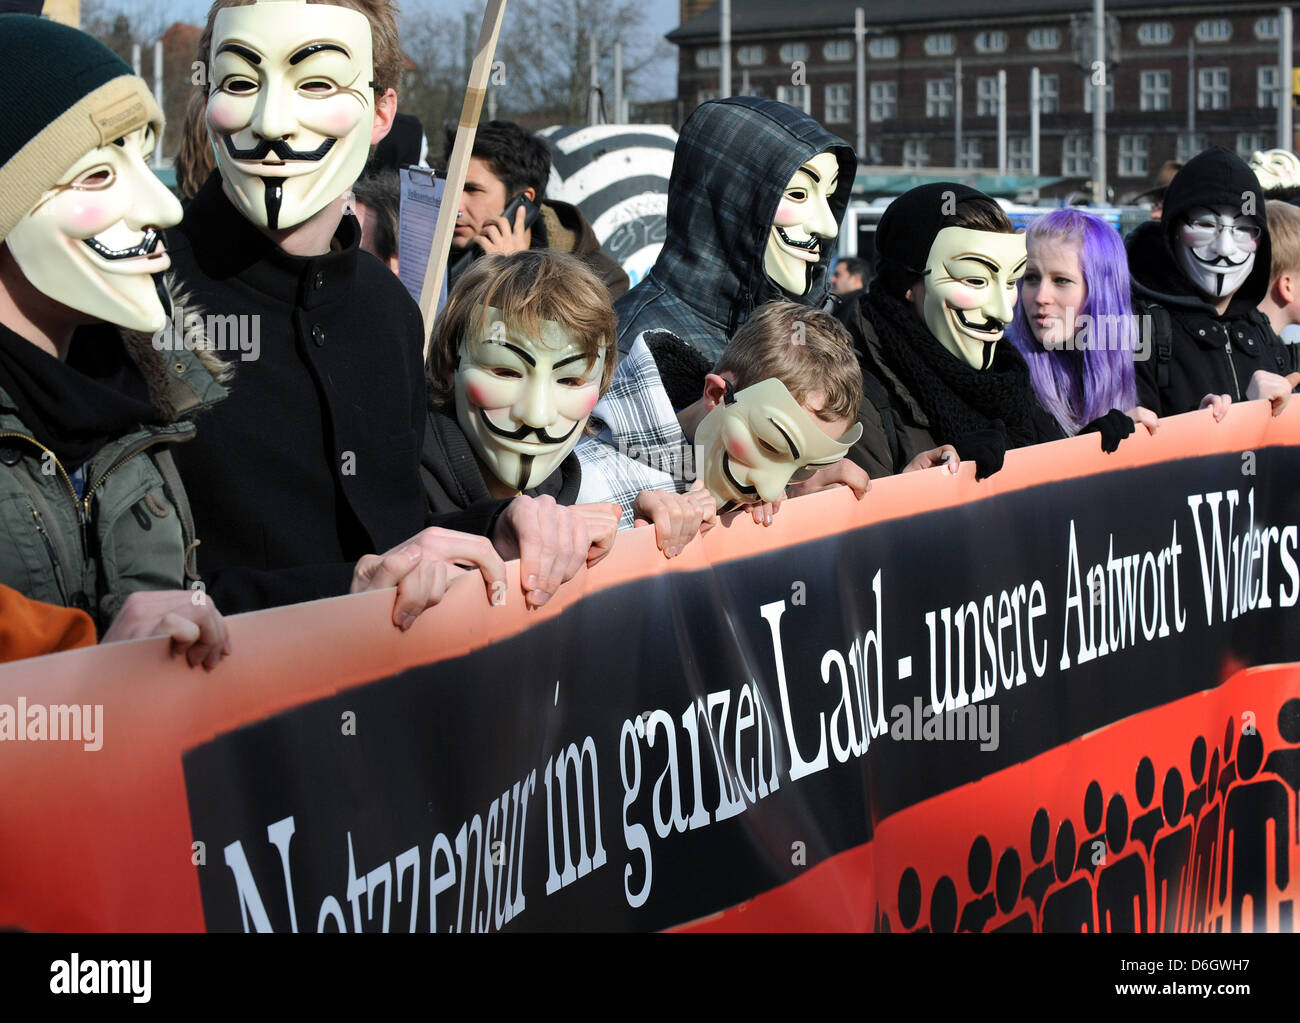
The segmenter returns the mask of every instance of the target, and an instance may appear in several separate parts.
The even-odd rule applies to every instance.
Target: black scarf
[[[433,512],[440,513],[466,508],[479,501],[492,499],[471,445],[453,413],[432,407],[428,414],[429,427],[421,459],[422,475]],[[576,453],[570,452],[557,468],[538,486],[524,492],[527,497],[549,495],[561,506],[575,505],[581,482],[581,466]]]
[[[1027,365],[1009,340],[998,340],[991,366],[979,371],[949,352],[931,333],[910,303],[887,294],[880,288],[872,288],[863,303],[892,369],[917,400],[930,422],[932,435],[939,444],[952,443],[971,431],[995,429],[1006,435],[1009,449],[1042,441],[1034,416],[1036,404]]]
[[[152,403],[144,377],[126,351],[118,330],[108,325],[78,329],[64,363],[7,328],[0,325],[0,386],[14,405],[19,419],[38,442],[50,449],[69,472],[83,465],[111,440],[146,424],[161,423],[162,417]]]

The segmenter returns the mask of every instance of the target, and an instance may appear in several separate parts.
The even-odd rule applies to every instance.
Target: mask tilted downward
[[[123,125],[124,134],[113,142],[91,150],[73,164],[4,239],[19,269],[38,291],[72,309],[128,329],[152,333],[161,330],[172,310],[159,276],[171,266],[159,232],[181,221],[181,205],[145,164],[145,156],[153,152],[158,125],[146,121],[142,106],[139,120]]]
[[[1025,235],[981,231],[960,227],[945,227],[938,232],[931,246],[924,276],[924,320],[931,334],[951,353],[977,370],[988,367],[995,347],[1011,319],[1017,295],[1016,286],[1027,263]]]
[[[543,319],[534,335],[506,323],[499,309],[488,307],[482,328],[461,342],[454,380],[457,421],[479,459],[502,482],[519,493],[538,486],[550,476],[576,445],[599,397],[606,352],[604,348],[594,361],[562,325]]]
[[[358,178],[368,158],[375,108],[371,27],[364,14],[331,4],[309,4],[299,0],[261,0],[250,5],[221,9],[214,22],[210,86],[206,117],[218,164],[231,199],[251,222],[272,230],[292,227],[305,221],[345,192]]]
[[[769,278],[791,296],[799,297],[807,294],[810,288],[813,270],[822,259],[824,243],[838,235],[838,225],[828,203],[838,187],[839,162],[834,152],[826,151],[813,156],[799,167],[784,190],[773,221],[764,255],[764,268]]]
[[[707,413],[696,428],[694,440],[697,472],[719,506],[753,504],[761,501],[774,502],[784,497],[786,484],[806,479],[818,470],[838,462],[861,436],[862,426],[856,422],[838,438],[832,438],[820,429],[780,379],[771,378],[737,391]]]

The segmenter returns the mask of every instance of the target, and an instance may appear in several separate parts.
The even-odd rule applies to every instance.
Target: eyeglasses
[[[1261,233],[1260,226],[1247,220],[1230,221],[1209,215],[1201,215],[1189,221],[1187,227],[1190,238],[1195,245],[1206,245],[1213,241],[1224,231],[1228,231],[1236,244],[1244,246],[1257,241]]]

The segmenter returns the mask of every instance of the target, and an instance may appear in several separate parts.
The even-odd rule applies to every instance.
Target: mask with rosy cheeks
[[[803,481],[820,469],[838,462],[861,436],[862,424],[855,423],[837,439],[826,434],[815,422],[812,414],[795,400],[781,380],[772,378],[733,393],[704,416],[695,431],[694,446],[698,474],[721,508],[729,504],[742,505],[782,500],[787,483]]]
[[[940,229],[932,244],[925,271],[923,317],[929,331],[947,350],[976,369],[986,368],[1013,312],[1017,294],[1016,287],[1026,263],[1025,235],[978,231],[958,226]]]
[[[221,9],[214,20],[210,91],[205,114],[219,169],[232,200],[250,221],[266,229],[285,229],[304,222],[348,190],[361,173],[368,157],[375,112],[371,26],[362,12],[329,4],[309,4],[301,0],[260,0],[254,4]]]
[[[140,122],[115,143],[88,151],[4,238],[18,267],[39,292],[86,315],[132,330],[154,333],[162,329],[172,310],[159,276],[171,266],[160,236],[161,229],[180,223],[183,212],[177,200],[148,168],[144,158],[153,152],[158,126]]]
[[[1261,228],[1254,220],[1240,214],[1240,210],[1231,206],[1220,206],[1213,209],[1206,207],[1193,209],[1179,226],[1175,254],[1181,267],[1195,285],[1207,294],[1222,298],[1230,296],[1238,290],[1252,271]]]
[[[817,154],[797,170],[784,191],[776,212],[764,256],[764,268],[769,278],[789,294],[803,297],[809,290],[812,271],[821,260],[823,240],[837,237],[838,225],[828,203],[838,187],[839,163],[837,157],[829,151]]]
[[[528,336],[506,323],[499,310],[489,307],[481,330],[461,343],[454,379],[457,421],[480,459],[500,481],[521,492],[540,485],[576,446],[599,395],[606,353],[604,348],[593,362],[567,329],[552,321],[540,321],[537,336]]]

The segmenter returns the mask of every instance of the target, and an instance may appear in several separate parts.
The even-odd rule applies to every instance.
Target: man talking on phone
[[[620,265],[603,251],[591,225],[576,206],[544,198],[551,167],[550,152],[545,141],[509,121],[489,121],[478,128],[460,200],[449,265],[449,286],[453,286],[474,259],[488,253],[505,255],[529,249],[545,249],[572,254],[584,262],[605,284],[613,300],[628,290],[629,280]]]

